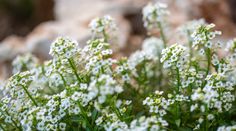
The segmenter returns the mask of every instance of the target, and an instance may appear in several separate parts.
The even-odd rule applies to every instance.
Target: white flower
[[[216,35],[221,35],[221,32],[219,31],[211,31],[215,25],[213,24],[201,24],[203,25],[199,25],[197,29],[193,32],[191,36],[193,40],[193,45],[192,45],[193,47],[203,45],[208,48],[212,48],[213,47],[213,43],[210,40],[214,38],[215,38]],[[216,47],[219,45],[214,45],[214,47]]]
[[[95,122],[97,124],[95,125],[100,125],[103,121],[103,117],[98,117],[100,118],[97,118]]]
[[[157,26],[157,22],[163,21],[164,18],[162,18],[170,13],[167,10],[167,5],[163,3],[159,3],[159,2],[154,4],[150,3],[144,7],[142,13],[143,11],[143,14],[144,26],[149,28],[151,27],[155,27]]]
[[[134,69],[135,67],[146,59],[145,53],[142,51],[136,51],[136,52],[132,54],[129,58],[128,63],[131,69]]]
[[[213,120],[214,119],[214,115],[212,114],[208,114],[207,117],[208,120]]]
[[[187,59],[185,58],[189,56],[186,53],[186,47],[182,46],[183,45],[174,44],[167,48],[162,50],[162,56],[160,60],[163,64],[164,63],[163,67],[166,68],[168,68],[172,66],[178,66],[176,67],[181,68],[185,66],[186,66],[186,61]]]
[[[37,130],[41,130],[40,131],[44,130],[44,126],[45,126],[44,122],[41,122],[37,124]]]
[[[87,84],[85,83],[81,83],[80,85],[80,89],[85,90],[88,88]]]
[[[205,20],[204,19],[200,19],[198,20],[194,20],[190,21],[183,25],[178,28],[178,31],[184,34],[185,35],[190,35],[200,26],[206,24]]]
[[[66,123],[60,123],[59,125],[59,129],[63,131],[66,130]]]
[[[160,116],[164,116],[166,113],[166,111],[164,110],[159,110],[159,112]]]
[[[159,39],[155,37],[151,37],[149,38],[144,40],[142,47],[142,51],[145,52],[145,56],[146,55],[148,59],[152,59],[154,60],[161,59],[159,58],[163,48],[164,48],[164,44],[163,44],[162,40]]]
[[[92,32],[93,33],[97,36],[102,35],[103,37],[107,37],[107,35],[109,35],[116,31],[117,29],[116,23],[115,23],[114,19],[110,16],[106,15],[106,16],[98,18],[93,19],[90,23],[89,26]]]
[[[56,39],[51,45],[49,54],[56,58],[70,58],[74,56],[77,52],[78,43],[75,41],[71,40],[67,38],[60,37]]]
[[[195,105],[191,105],[190,110],[192,113],[198,106],[196,103]]]

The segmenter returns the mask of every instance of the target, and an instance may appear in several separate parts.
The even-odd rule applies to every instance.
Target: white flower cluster
[[[161,76],[162,74],[161,70],[162,66],[160,62],[161,54],[163,48],[164,50],[164,44],[162,40],[158,38],[154,37],[150,37],[150,38],[145,39],[142,46],[142,49],[135,52],[130,56],[127,63],[132,75],[138,79],[140,80],[137,81],[140,83],[144,83],[143,80],[142,80],[138,78],[141,76],[145,76],[143,77],[151,79],[155,79],[158,77],[156,76]],[[144,67],[145,65],[145,69]]]
[[[165,68],[176,67],[180,69],[184,67],[187,61],[188,54],[187,56],[186,51],[186,47],[182,46],[182,45],[175,44],[169,47],[170,48],[163,49],[161,55],[162,53],[162,56],[160,60],[163,64],[164,63],[163,67]]]
[[[108,15],[98,18],[93,19],[90,23],[89,26],[92,32],[95,36],[96,37],[101,37],[105,38],[106,42],[108,39],[108,37],[112,36],[115,31],[116,33],[117,27],[117,26],[114,20],[111,16]]]
[[[236,125],[232,125],[234,126],[222,126],[217,129],[217,131],[232,131],[236,130]]]
[[[235,97],[231,92],[233,89],[234,91],[233,85],[230,81],[224,82],[224,79],[219,74],[215,74],[213,75],[208,75],[206,79],[207,82],[205,86],[202,90],[201,88],[196,89],[194,93],[191,97],[193,101],[200,101],[208,106],[209,109],[217,109],[218,112],[229,111],[232,107]],[[203,107],[198,106],[201,108],[202,112],[205,112],[205,106]],[[197,107],[198,104],[194,106]]]
[[[113,131],[132,131],[199,130],[209,130],[228,131],[235,130],[235,121],[236,107],[235,103],[236,81],[236,44],[235,40],[228,42],[226,53],[222,53],[221,45],[217,43],[213,45],[212,39],[221,33],[217,31],[212,31],[213,26],[207,24],[201,20],[192,22],[184,27],[187,35],[183,36],[188,40],[188,46],[185,46],[187,41],[181,41],[182,45],[169,43],[164,31],[163,23],[164,25],[163,17],[167,14],[166,5],[158,3],[154,4],[150,4],[143,9],[144,17],[144,21],[147,28],[158,26],[160,33],[160,37],[152,36],[144,40],[142,48],[134,53],[128,58],[118,58],[114,56],[109,44],[108,40],[110,33],[114,28],[113,19],[107,16],[95,19],[90,25],[93,32],[102,35],[91,38],[83,48],[78,48],[78,43],[68,38],[59,37],[51,44],[50,54],[53,58],[39,65],[36,58],[29,54],[23,57],[18,57],[13,62],[14,74],[7,80],[0,83],[0,131],[16,130],[17,131],[28,131],[37,130],[41,131],[76,130],[98,131],[102,130]],[[200,47],[201,55],[196,53]]]
[[[150,109],[149,110],[150,113],[155,113],[159,115],[157,116],[164,117],[162,116],[166,115],[166,111],[169,106],[173,104],[174,104],[175,101],[171,99],[166,100],[163,96],[162,98],[163,91],[159,92],[160,91],[156,92],[158,91],[155,92],[156,96],[152,98],[148,97],[143,101],[143,105],[145,105],[149,106]]]
[[[214,44],[214,46],[211,40],[217,36],[217,35],[221,35],[221,31],[211,31],[215,25],[213,24],[202,24],[204,25],[199,25],[197,29],[193,32],[191,36],[193,40],[193,45],[192,45],[193,47],[197,46],[202,45],[207,48],[216,48],[220,45],[217,44]]]
[[[143,116],[138,119],[133,120],[130,124],[130,126],[129,126],[125,123],[118,120],[112,123],[108,123],[105,129],[105,130],[109,131],[111,130],[128,131],[138,131],[136,130],[144,131],[148,130],[152,131],[161,130],[165,130],[165,129],[168,125],[168,123],[164,120],[162,118],[158,118],[155,116],[147,117]]]
[[[109,48],[109,44],[105,42],[101,39],[89,41],[87,46],[82,49],[78,48],[77,43],[67,38],[60,37],[52,44],[50,53],[54,58],[41,66],[36,66],[32,69],[28,69],[29,71],[18,73],[11,77],[3,89],[6,93],[5,97],[1,98],[0,109],[0,113],[1,129],[12,129],[16,128],[19,130],[64,130],[69,129],[70,126],[67,119],[73,117],[78,116],[77,120],[81,119],[87,122],[85,127],[84,123],[76,122],[72,119],[68,120],[77,125],[82,125],[82,128],[91,130],[94,128],[88,120],[90,116],[94,111],[98,112],[105,108],[110,112],[109,102],[116,103],[117,99],[110,99],[113,97],[123,92],[123,88],[112,74],[116,71],[111,67],[117,62],[110,58],[112,52]]]
[[[39,93],[38,95],[38,90],[37,88],[33,88],[29,86],[32,81],[34,80],[31,72],[28,71],[24,72],[18,73],[11,77],[7,83],[5,88],[7,91],[6,95],[2,98],[1,97],[0,112],[0,118],[4,119],[4,122],[13,125],[18,129],[30,130],[32,126],[33,122],[33,120],[32,122],[33,117],[31,113],[35,110],[38,105],[37,100]],[[23,126],[20,129],[19,124]]]
[[[142,50],[138,51],[137,51],[130,56],[129,61],[129,65],[131,65],[132,69],[139,64],[145,60],[151,60],[156,61],[161,58],[160,57],[161,52],[164,47],[163,42],[159,39],[155,37],[153,37],[145,39],[142,46]]]
[[[134,120],[131,122],[129,131],[136,131],[138,130],[143,131],[148,130],[152,131],[161,130],[165,130],[165,127],[169,126],[168,125],[168,123],[164,120],[162,118],[158,118],[155,116],[147,117],[147,118],[143,116],[136,120]]]
[[[13,74],[15,74],[15,73],[31,69],[36,67],[38,62],[38,59],[32,55],[30,54],[26,54],[22,56],[18,56],[13,60],[12,64],[13,68]]]
[[[178,28],[177,30],[181,33],[186,36],[187,35],[191,35],[193,32],[194,31],[200,26],[203,25],[207,24],[206,23],[204,19],[200,19],[198,20],[194,20],[190,21],[183,25]]]
[[[160,55],[163,48],[164,50],[164,47],[163,42],[159,39],[155,37],[151,37],[149,38],[144,40],[144,41],[142,45],[142,51],[145,52],[146,55],[148,59],[152,59],[155,60],[160,59]]]
[[[167,5],[163,3],[158,3],[152,4],[154,3],[149,3],[148,5],[144,7],[142,13],[143,11],[143,16],[144,26],[148,28],[158,27],[156,26],[158,26],[158,22],[163,22],[165,16],[169,14],[169,13],[167,9]]]
[[[236,52],[235,47],[236,49],[236,39],[232,39],[234,40],[229,40],[226,45],[226,49],[225,47],[226,51],[229,51]]]
[[[76,54],[78,45],[79,44],[75,41],[73,41],[67,38],[60,37],[58,38],[52,43],[49,54],[56,58],[66,58],[68,59],[72,57]]]

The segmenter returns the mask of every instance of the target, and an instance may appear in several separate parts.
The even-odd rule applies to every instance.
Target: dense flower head
[[[129,59],[128,62],[130,66],[132,69],[136,66],[143,62],[145,60],[157,62],[160,58],[161,53],[163,48],[164,48],[163,42],[159,39],[154,37],[149,38],[145,39],[142,46],[142,50],[139,50],[132,54]]]
[[[144,26],[150,28],[155,27],[157,26],[158,22],[160,22],[164,20],[164,16],[168,15],[170,13],[167,10],[167,5],[163,3],[150,3],[144,7],[142,13],[143,11],[143,16]]]
[[[149,117],[147,118],[143,116],[138,119],[133,120],[130,125],[130,129],[129,129],[130,131],[141,130],[149,130],[153,131],[158,130],[164,130],[167,125],[168,127],[168,123],[164,120],[162,118],[158,118],[154,116]]]
[[[111,36],[115,34],[112,34],[117,31],[117,26],[114,19],[111,16],[107,15],[106,16],[100,17],[94,19],[90,22],[89,26],[92,32],[95,36],[96,37],[101,37],[102,35],[102,38],[109,39],[107,38]]]
[[[193,47],[197,46],[198,45],[202,45],[206,47],[207,48],[212,48],[216,45],[213,45],[213,44],[210,40],[214,39],[217,35],[221,35],[221,31],[212,31],[213,27],[215,27],[215,25],[213,24],[202,24],[204,25],[199,25],[196,30],[192,33],[191,37],[193,38]]]
[[[236,39],[232,39],[234,40],[229,40],[226,45],[226,51],[236,52]]]
[[[178,31],[182,33],[184,35],[191,35],[193,32],[194,31],[200,26],[203,25],[207,24],[206,23],[204,19],[200,19],[198,20],[194,20],[190,21],[183,25],[179,27],[178,26]]]
[[[145,52],[146,56],[150,59],[156,60],[157,59],[161,59],[159,58],[162,50],[163,48],[164,50],[164,45],[162,41],[159,39],[155,37],[151,37],[146,39],[145,39],[142,46],[142,51]]]
[[[60,37],[56,39],[52,44],[50,48],[50,50],[49,54],[56,58],[69,58],[73,57],[76,53],[77,52],[78,44],[77,42],[72,40],[68,38],[67,38]]]
[[[12,76],[9,80],[8,86],[11,87],[22,85],[25,86],[27,85],[33,80],[32,75],[30,71],[26,71],[24,72],[16,73],[16,74]]]
[[[129,64],[131,68],[131,69],[135,68],[135,66],[142,62],[146,59],[147,59],[144,52],[140,51],[137,51],[131,55],[129,59]]]
[[[236,125],[232,125],[234,126],[222,126],[217,129],[217,131],[231,131],[236,130]]]
[[[13,68],[13,74],[17,73],[18,72],[24,71],[30,69],[35,68],[38,63],[38,59],[34,56],[30,54],[26,54],[22,56],[18,56],[13,60],[12,64]]]
[[[179,68],[183,66],[183,64],[184,66],[187,60],[186,47],[183,46],[178,44],[175,44],[171,46],[170,47],[163,50],[162,51],[162,56],[160,60],[160,61],[164,63],[164,68],[168,68],[172,66],[175,66]]]

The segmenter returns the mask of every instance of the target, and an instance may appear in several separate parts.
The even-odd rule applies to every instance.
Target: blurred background
[[[48,54],[51,42],[58,36],[68,36],[79,41],[81,47],[82,47],[91,36],[91,34],[88,25],[91,20],[96,17],[108,14],[112,16],[116,20],[119,30],[117,36],[118,40],[117,41],[118,46],[115,49],[115,57],[127,56],[134,51],[140,48],[141,45],[144,38],[147,37],[145,28],[143,27],[142,18],[142,7],[152,0],[0,0],[0,81],[8,78],[11,73],[11,62],[17,55],[31,52],[42,60],[46,60],[50,58]],[[171,15],[168,17],[169,25],[173,28],[177,27],[187,21],[195,19],[204,18],[207,22],[216,24],[216,28],[223,31],[222,37],[220,37],[221,41],[225,41],[234,38],[236,35],[236,0],[162,0],[163,2],[168,4]]]

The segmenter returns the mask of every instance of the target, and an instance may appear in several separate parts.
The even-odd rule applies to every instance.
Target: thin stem
[[[146,61],[145,59],[143,66],[144,66],[144,79],[146,85],[147,79],[148,81],[147,74]]]
[[[45,76],[46,78],[45,72],[44,65],[41,66],[43,76]],[[47,81],[47,83],[48,87],[51,92],[55,94],[56,92],[55,93],[54,89],[52,89],[49,85]]]
[[[60,76],[62,80],[65,87],[66,87],[67,83],[65,79],[61,73],[58,73]]]
[[[192,88],[193,88],[191,83],[189,88],[188,86],[189,90],[189,95],[190,97],[192,93]],[[192,101],[191,96],[190,98],[189,101],[190,99],[189,107],[191,107],[192,103]],[[192,113],[190,113],[190,119],[192,119]]]
[[[102,32],[104,37],[104,41],[107,42],[108,42],[108,36],[106,32],[105,31],[104,29]]]
[[[176,94],[179,94],[180,92],[180,85],[181,87],[180,77],[179,68],[176,68],[177,78],[177,89]],[[178,117],[181,121],[181,117],[180,112],[181,114],[180,108],[180,104],[178,100],[177,105],[176,113],[177,119]]]
[[[92,127],[96,127],[96,125],[95,121],[98,115],[98,112],[95,108],[95,113],[96,111],[95,115],[92,120]]]
[[[2,125],[0,122],[0,127],[3,131],[7,131],[6,130]]]
[[[204,127],[204,131],[208,131],[208,125],[207,114],[208,110],[206,105],[205,107],[206,109],[205,116],[205,120]]]
[[[206,50],[206,53],[207,57],[206,55],[207,59],[207,65],[206,76],[206,78],[209,73],[211,64],[211,51],[208,47]],[[203,90],[203,88],[207,83],[207,81],[205,80],[201,87]]]
[[[25,86],[22,85],[23,90],[25,91],[28,96],[34,104],[35,106],[39,106],[38,105],[37,103],[28,91]]]
[[[72,59],[68,59],[68,61],[76,77],[79,82],[81,82],[81,78],[79,76],[77,72],[76,67],[75,67]]]
[[[82,115],[86,122],[88,127],[92,130],[93,129],[90,123],[85,111],[84,110],[83,106],[79,103],[78,104],[81,111]]]
[[[162,86],[162,79],[163,75],[162,68],[163,70],[162,66],[163,66],[161,62],[159,60],[159,74],[160,72],[158,79],[159,77],[158,83],[161,90],[162,88],[161,89]],[[159,58],[160,58],[160,57],[159,56]]]
[[[165,49],[167,47],[167,43],[166,36],[165,36],[163,27],[161,22],[158,22],[157,24],[160,31],[160,36],[163,42],[164,46]],[[160,65],[159,69],[160,73],[159,78],[159,84],[161,90],[162,82],[163,73],[162,70],[162,64],[160,61]]]
[[[208,47],[206,52],[207,58],[207,63],[208,61],[207,66],[206,76],[207,76],[210,70],[211,60],[211,51]]]
[[[165,36],[163,27],[161,22],[156,23],[158,24],[158,28],[159,28],[162,41],[163,41],[164,47],[165,49],[167,46],[167,41]]]
[[[177,78],[177,94],[179,94],[179,89],[181,85],[180,79],[179,68],[176,68]]]
[[[120,120],[123,120],[122,115],[119,110],[116,106],[115,103],[117,98],[117,94],[116,97],[111,100],[111,105],[112,111],[113,109],[115,113]]]

